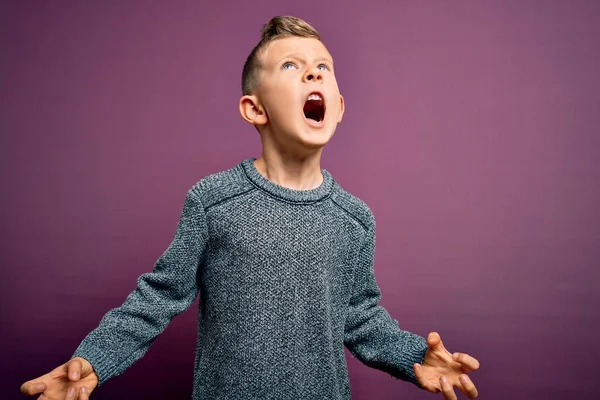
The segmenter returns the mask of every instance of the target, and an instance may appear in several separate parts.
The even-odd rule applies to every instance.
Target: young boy
[[[119,374],[143,356],[152,342],[175,316],[185,311],[200,293],[193,399],[347,399],[351,398],[344,346],[364,363],[433,392],[443,392],[445,399],[456,399],[453,385],[473,399],[478,391],[465,373],[479,368],[478,361],[464,353],[449,354],[436,333],[430,334],[428,340],[398,328],[397,322],[378,303],[381,295],[373,273],[375,225],[372,213],[364,203],[341,188],[328,171],[319,169],[323,146],[330,140],[344,113],[344,102],[335,79],[332,58],[313,26],[295,17],[275,17],[264,26],[261,40],[248,57],[243,72],[243,95],[238,106],[241,116],[259,130],[264,151],[258,159],[246,159],[233,168],[204,178],[189,190],[173,242],[156,262],[153,272],[140,276],[136,287],[121,307],[111,310],[77,348],[71,360],[47,374],[22,384],[21,392],[31,395],[43,393],[45,399],[87,399],[96,386]]]

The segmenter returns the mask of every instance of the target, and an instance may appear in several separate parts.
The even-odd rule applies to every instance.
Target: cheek
[[[327,110],[327,112],[331,112],[337,116],[341,110],[340,96],[338,92],[332,95],[334,99],[329,106]]]
[[[279,85],[276,89],[269,91],[268,99],[268,103],[271,107],[275,107],[283,109],[295,102],[295,91],[291,88],[287,86],[283,85]],[[282,107],[282,105],[286,105],[286,107]]]

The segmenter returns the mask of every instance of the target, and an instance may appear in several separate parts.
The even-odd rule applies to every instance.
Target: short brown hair
[[[276,16],[263,26],[262,30],[261,39],[249,55],[244,65],[242,76],[242,92],[244,96],[250,94],[255,90],[259,83],[260,70],[262,66],[260,58],[260,54],[265,47],[274,40],[287,36],[291,36],[320,39],[320,35],[314,27],[302,19],[292,16]]]

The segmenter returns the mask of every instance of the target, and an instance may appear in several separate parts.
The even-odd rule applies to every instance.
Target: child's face
[[[266,47],[262,55],[262,67],[259,86],[256,91],[256,99],[265,111],[265,125],[269,126],[275,140],[283,144],[313,149],[323,147],[334,134],[337,124],[341,121],[344,109],[344,100],[340,94],[333,70],[333,59],[322,42],[312,38],[287,37],[276,40]]]

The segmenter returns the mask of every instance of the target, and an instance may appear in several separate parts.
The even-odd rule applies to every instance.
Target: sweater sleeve
[[[413,367],[414,363],[421,363],[427,350],[426,340],[422,337],[400,329],[396,320],[392,318],[384,308],[378,304],[381,298],[381,293],[374,275],[375,224],[372,218],[371,225],[367,231],[365,241],[360,251],[354,277],[354,286],[345,325],[344,343],[351,353],[366,365],[386,372],[396,378],[413,383],[420,387],[414,374]]]
[[[204,209],[194,188],[188,192],[174,238],[170,245],[158,259],[152,272],[141,275],[138,279],[136,288],[130,293],[122,305],[105,314],[98,327],[89,333],[74,352],[73,357],[82,357],[90,362],[98,376],[100,385],[115,376],[120,374],[145,354],[152,343],[174,317],[187,309],[195,299],[199,290],[197,271],[207,243],[207,227]]]

